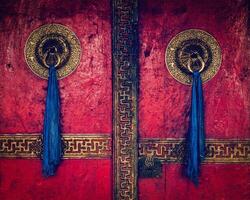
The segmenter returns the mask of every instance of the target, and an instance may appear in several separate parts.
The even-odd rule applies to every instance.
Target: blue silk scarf
[[[186,154],[187,164],[186,173],[189,179],[197,186],[198,184],[198,180],[200,173],[200,165],[203,160],[204,160],[205,156],[205,143],[204,120],[203,100],[202,81],[199,72],[193,72],[192,90],[191,111],[190,116],[190,120],[189,131],[187,137],[187,149]]]
[[[46,177],[54,175],[57,168],[59,164],[61,159],[62,149],[62,144],[60,130],[60,105],[59,94],[58,83],[56,74],[56,70],[54,66],[50,66],[49,71],[48,86],[47,90],[46,105],[44,117],[43,141],[43,146],[42,159],[43,157],[42,166],[42,171],[44,176]]]

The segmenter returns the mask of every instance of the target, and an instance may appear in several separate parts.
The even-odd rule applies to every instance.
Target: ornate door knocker
[[[208,33],[204,31],[196,29],[190,29],[179,33],[171,40],[166,50],[165,59],[167,68],[171,75],[178,81],[184,84],[188,84],[188,85],[192,83],[192,73],[195,71],[199,71],[201,74],[202,81],[206,82],[213,78],[219,70],[221,62],[221,50],[218,43],[214,37]]]
[[[61,59],[57,49],[54,45],[53,47],[50,47],[45,53],[43,59],[43,63],[48,69],[50,66],[54,66],[56,68],[60,65],[61,61]]]
[[[29,37],[26,43],[24,52],[26,61],[29,67],[32,71],[34,73],[38,76],[44,79],[48,79],[48,67],[45,61],[47,57],[48,53],[54,53],[60,60],[56,66],[58,79],[61,79],[69,75],[76,69],[80,62],[81,51],[80,42],[76,35],[71,30],[64,26],[59,24],[48,24],[40,27],[32,32]]]
[[[187,68],[192,74],[195,70],[196,71],[202,72],[204,70],[205,66],[205,61],[204,63],[203,58],[198,54],[200,53],[195,51],[190,54],[189,55],[189,56],[187,64]],[[195,69],[192,69],[192,66],[195,66]]]
[[[182,32],[176,35],[170,42],[166,51],[166,64],[170,73],[175,79],[184,84],[192,84],[192,93],[189,126],[187,133],[185,153],[186,173],[187,177],[197,185],[199,183],[200,167],[201,162],[205,159],[206,152],[205,141],[204,112],[203,94],[202,83],[211,79],[218,72],[221,61],[221,51],[216,39],[207,32],[195,29],[191,29]]]
[[[62,79],[72,73],[76,68],[80,61],[80,56],[81,50],[79,41],[75,34],[67,28],[58,24],[49,24],[41,27],[32,32],[27,41],[25,48],[25,57],[28,65],[33,72],[41,78],[48,79],[48,83],[46,101],[44,116],[43,132],[42,137],[42,170],[45,177],[53,176],[55,174],[56,170],[60,163],[63,152],[63,145],[60,124],[60,94],[58,82],[58,79]]]

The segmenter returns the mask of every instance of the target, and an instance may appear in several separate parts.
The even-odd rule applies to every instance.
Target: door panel
[[[25,42],[32,31],[42,25],[49,23],[58,23],[68,27],[77,35],[81,44],[82,52],[80,64],[74,73],[59,81],[62,119],[62,133],[75,136],[77,134],[107,136],[111,137],[112,127],[112,106],[111,57],[111,31],[110,2],[106,0],[96,1],[70,1],[45,0],[41,1],[5,1],[1,3],[0,34],[0,62],[1,66],[0,77],[1,81],[0,104],[0,134],[24,134],[41,133],[43,128],[43,114],[45,107],[45,100],[47,81],[41,79],[32,73],[25,62],[24,53]],[[43,178],[41,170],[41,161],[37,159],[26,160],[22,159],[14,160],[0,159],[0,193],[1,199],[111,199],[112,195],[112,181],[111,167],[112,163],[110,155],[103,159],[87,156],[89,159],[63,160],[55,177]],[[73,145],[82,145],[75,140]]]
[[[221,0],[184,0],[180,1],[142,0],[122,0],[76,1],[45,0],[37,1],[19,1],[11,0],[0,4],[0,114],[0,195],[2,199],[112,199],[112,192],[115,199],[223,199],[249,199],[249,190],[250,168],[249,138],[250,126],[249,119],[250,113],[249,106],[249,39],[248,8],[247,1]],[[182,143],[188,128],[191,87],[177,82],[169,73],[165,65],[165,51],[169,42],[177,33],[190,28],[202,29],[213,35],[217,40],[222,50],[222,65],[217,75],[203,86],[205,102],[205,121],[208,143],[213,151],[202,166],[200,184],[197,188],[183,176],[182,166],[177,155],[171,152]],[[37,157],[41,148],[39,136],[43,128],[43,116],[47,83],[32,73],[25,62],[23,49],[29,35],[35,28],[48,23],[58,23],[66,26],[74,32],[81,42],[82,54],[80,64],[74,73],[59,82],[62,112],[62,129],[65,145],[65,156],[55,176],[46,179],[42,177],[41,162]],[[163,162],[161,175],[157,178],[137,178],[137,160],[152,154]],[[113,56],[113,74],[111,61]],[[113,120],[112,117],[112,100],[113,102]],[[112,142],[112,125],[114,138]]]
[[[248,87],[247,72],[248,66],[246,49],[247,45],[247,11],[246,2],[226,1],[163,1],[142,1],[140,8],[140,25],[139,23],[141,49],[140,54],[140,110],[139,114],[140,118],[140,135],[144,137],[183,137],[188,127],[189,110],[190,102],[190,87],[179,83],[170,75],[165,65],[165,51],[168,44],[175,35],[183,30],[193,28],[202,29],[212,34],[217,40],[222,50],[222,64],[220,69],[216,76],[211,80],[203,85],[204,89],[206,132],[208,137],[217,138],[229,138],[240,137],[245,138],[249,137],[249,119]]]
[[[165,51],[170,40],[178,33],[184,30],[193,28],[207,31],[217,39],[222,50],[222,64],[220,70],[214,78],[203,85],[205,105],[205,123],[206,135],[208,139],[244,139],[249,138],[249,88],[249,63],[248,54],[249,50],[247,46],[249,36],[247,20],[248,16],[247,1],[210,1],[187,0],[179,1],[156,1],[146,0],[140,2],[139,12],[140,62],[140,83],[139,106],[139,128],[140,140],[147,140],[151,143],[156,138],[167,140],[171,138],[184,138],[188,128],[191,93],[191,87],[177,82],[168,71],[165,64]],[[161,178],[139,178],[139,199],[249,199],[249,165],[228,163],[214,164],[205,163],[201,169],[200,185],[196,188],[192,183],[183,176],[183,170],[181,164],[171,163],[163,164],[163,172]],[[221,159],[225,153],[230,158],[229,150],[223,147],[223,144],[219,144],[221,151]],[[248,150],[246,149],[245,156]]]
[[[111,168],[112,162],[109,160],[95,160],[91,159],[87,160],[80,159],[76,160],[63,160],[60,167],[58,168],[56,176],[48,179],[43,178],[41,174],[41,161],[37,159],[17,159],[13,160],[7,159],[1,159],[0,172],[1,170],[1,191],[0,189],[1,199],[8,200],[20,199],[21,200],[31,200],[35,199],[40,200],[49,199],[53,200],[78,199],[111,199],[112,195],[111,184]]]

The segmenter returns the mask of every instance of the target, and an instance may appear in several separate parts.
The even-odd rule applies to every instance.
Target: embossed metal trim
[[[12,158],[36,158],[41,156],[41,148],[42,144],[41,139],[41,135],[39,134],[1,134],[0,137],[0,159],[1,157]]]
[[[106,158],[110,159],[112,154],[112,139],[110,135],[102,134],[63,134],[64,146],[64,158],[68,159],[95,158]],[[250,163],[250,138],[248,139],[207,139],[206,141],[207,153],[205,163]],[[0,158],[36,158],[41,156],[41,134],[23,134],[0,134]],[[158,159],[163,162],[167,162],[180,163],[183,158],[185,145],[183,137],[179,139],[167,138],[162,139],[151,138],[153,139],[147,138],[139,140],[139,154],[140,158],[146,157],[150,157]]]
[[[207,139],[206,142],[207,153],[206,158],[204,162],[207,163],[250,163],[250,139],[246,139],[242,140],[238,139]],[[152,156],[164,162],[182,162],[184,154],[185,146],[184,139],[175,139],[168,138],[164,139],[144,139],[140,141],[139,146],[139,156]]]
[[[99,134],[63,134],[64,152],[63,159],[78,159],[87,158],[85,159],[92,158],[111,158],[112,151],[111,138],[109,135]],[[41,152],[42,144],[41,139],[41,134],[0,134],[0,157],[11,158],[34,158],[41,157]]]
[[[72,137],[71,135],[67,135],[63,136],[63,139],[66,147],[64,153],[64,158],[111,158],[112,152],[112,146],[111,142],[112,140],[110,136],[108,135],[82,135],[78,134],[80,135],[75,135]]]
[[[26,43],[24,51],[26,61],[29,67],[32,71],[34,73],[38,76],[44,79],[48,79],[48,68],[41,62],[43,58],[44,50],[42,49],[46,42],[50,40],[53,42],[57,41],[57,42],[60,47],[60,57],[62,61],[57,69],[57,76],[59,80],[71,74],[77,67],[80,61],[81,53],[80,41],[74,33],[68,28],[62,25],[58,24],[46,24],[34,30],[30,35]]]
[[[132,200],[137,199],[137,163],[138,159],[137,140],[137,109],[138,87],[138,48],[139,44],[138,39],[138,0],[112,0],[112,45],[113,79],[113,145],[113,149],[114,157],[113,162],[114,190],[114,199],[123,199]]]
[[[192,80],[191,73],[187,70],[182,65],[186,62],[182,61],[187,60],[185,53],[185,48],[188,48],[188,45],[194,45],[199,46],[200,52],[204,54],[202,56],[205,62],[205,67],[201,74],[202,81],[204,82],[208,81],[214,77],[219,70],[221,63],[221,59],[222,59],[220,46],[214,37],[208,33],[202,30],[194,29],[190,29],[183,31],[176,35],[170,42],[166,50],[165,56],[165,60],[167,68],[171,75],[178,81],[184,84],[191,84]],[[183,60],[179,56],[180,52],[182,53]]]

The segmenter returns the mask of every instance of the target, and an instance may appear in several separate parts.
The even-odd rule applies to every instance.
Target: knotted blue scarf
[[[43,175],[46,177],[54,175],[57,168],[60,162],[62,149],[60,129],[60,107],[59,94],[58,83],[56,74],[56,70],[54,66],[50,66],[49,71],[48,86],[47,90],[46,105],[44,117],[43,141],[43,148],[42,157],[43,155],[42,167]]]
[[[200,75],[201,74],[197,71],[193,73],[192,90],[191,111],[190,116],[190,120],[189,131],[187,137],[187,149],[186,153],[187,165],[186,171],[188,178],[192,181],[193,181],[196,186],[198,185],[198,180],[200,173],[200,165],[203,160],[204,160],[205,156],[205,144],[204,121],[203,99],[202,82]]]

